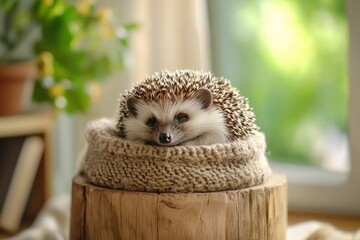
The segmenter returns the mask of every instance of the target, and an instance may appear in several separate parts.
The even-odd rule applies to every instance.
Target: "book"
[[[23,143],[19,146],[20,138],[16,144],[9,146],[9,142],[2,146],[8,148],[4,150],[5,154],[8,151],[13,153],[6,156],[6,154],[2,155],[3,161],[15,161],[15,167],[11,173],[11,168],[7,174],[12,174],[7,180],[9,183],[3,188],[5,189],[0,211],[0,227],[4,230],[12,232],[17,230],[20,226],[22,217],[27,203],[39,165],[44,149],[44,142],[42,138],[38,136],[28,136],[23,138]],[[18,148],[18,156],[16,159],[16,151]],[[7,171],[7,169],[2,169],[2,171]],[[7,165],[11,167],[11,164]]]
[[[13,174],[16,166],[17,160],[19,156],[21,148],[26,137],[24,136],[18,136],[14,137],[10,137],[0,138],[0,211],[4,203],[5,199],[11,180]]]

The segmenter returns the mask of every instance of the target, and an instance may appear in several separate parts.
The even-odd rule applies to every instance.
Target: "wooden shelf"
[[[48,133],[52,132],[54,116],[53,112],[40,112],[36,113],[25,113],[20,115],[6,116],[0,116],[0,137],[6,137],[24,135],[29,135],[43,133]]]
[[[52,195],[52,169],[53,147],[53,136],[54,114],[53,112],[33,112],[29,113],[25,113],[9,116],[0,116],[0,138],[20,136],[29,136],[36,135],[42,137],[44,141],[44,150],[34,182],[23,218],[23,224],[20,229],[32,222],[46,201]],[[9,234],[0,230],[0,237],[9,236]]]

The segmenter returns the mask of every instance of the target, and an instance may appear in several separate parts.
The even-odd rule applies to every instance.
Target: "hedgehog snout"
[[[167,133],[160,133],[159,138],[160,143],[166,144],[171,143],[171,139],[172,140],[171,134]]]

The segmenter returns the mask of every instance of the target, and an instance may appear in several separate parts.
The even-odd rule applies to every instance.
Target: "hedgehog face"
[[[199,137],[204,134],[212,131],[224,125],[223,118],[221,114],[216,107],[212,106],[212,96],[209,90],[205,89],[199,89],[191,98],[184,100],[173,102],[164,100],[162,101],[144,102],[131,96],[127,101],[127,106],[131,115],[124,120],[124,124],[126,137],[130,140],[144,142],[150,144],[162,146],[171,146],[180,145]],[[224,131],[223,127],[220,130]]]

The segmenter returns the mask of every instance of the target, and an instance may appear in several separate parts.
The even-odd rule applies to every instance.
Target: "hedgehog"
[[[230,142],[245,138],[259,129],[255,122],[255,115],[249,105],[248,99],[240,95],[237,89],[226,79],[222,77],[218,78],[209,72],[189,70],[179,70],[172,72],[164,70],[146,78],[134,86],[132,90],[126,92],[120,101],[117,123],[117,131],[120,138],[146,144],[165,146],[188,145],[201,145]]]

